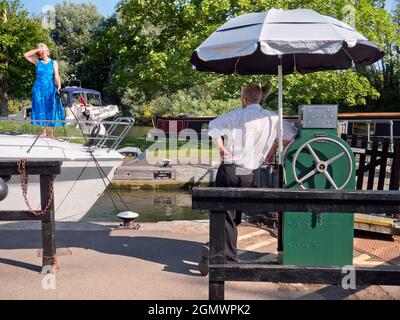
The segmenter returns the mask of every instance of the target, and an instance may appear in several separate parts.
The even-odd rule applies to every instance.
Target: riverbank
[[[201,245],[208,240],[208,222],[201,220],[152,223],[144,223],[139,231],[116,229],[117,223],[58,223],[56,233],[60,270],[56,277],[55,290],[46,290],[42,288],[42,277],[39,273],[41,262],[41,239],[40,224],[35,222],[0,223],[0,274],[0,299],[127,299],[150,299],[173,300],[183,299],[206,300],[208,296],[208,277],[202,277],[197,269]],[[277,299],[377,299],[387,300],[400,299],[400,287],[373,286],[354,290],[343,290],[338,287],[317,285],[228,282],[226,286],[226,298],[242,300]],[[254,261],[265,262],[276,258],[276,239],[264,230],[250,226],[240,226],[239,231],[240,262]],[[364,264],[370,267],[384,264],[386,262],[355,250],[355,262]]]
[[[173,164],[169,167],[164,167],[160,165],[152,165],[146,160],[127,160],[115,173],[113,181],[113,186],[119,189],[128,190],[136,190],[141,189],[145,190],[158,189],[183,189],[188,190],[195,186],[210,186],[215,182],[219,161],[213,161],[212,165],[202,164],[192,164],[183,165],[179,164],[175,165]]]

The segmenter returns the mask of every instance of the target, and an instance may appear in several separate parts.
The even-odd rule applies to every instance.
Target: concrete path
[[[143,224],[140,231],[114,230],[115,224],[73,223],[58,223],[56,232],[60,270],[55,279],[55,290],[46,290],[42,288],[43,277],[39,274],[41,262],[41,239],[40,224],[30,222],[0,223],[0,299],[155,299],[168,300],[183,299],[206,300],[208,296],[208,278],[200,275],[196,268],[201,245],[208,240],[208,223],[201,221],[196,222],[171,222],[148,224]],[[374,286],[353,291],[346,291],[336,287],[316,286],[296,284],[244,283],[239,282],[226,284],[226,299],[400,299],[400,287],[386,287]],[[268,260],[267,252],[273,253],[276,247],[275,240],[265,231],[252,227],[241,227],[239,242],[242,260]],[[47,281],[47,286],[52,283]]]

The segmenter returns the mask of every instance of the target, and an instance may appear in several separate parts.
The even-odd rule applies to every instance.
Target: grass
[[[120,148],[127,147],[138,147],[142,152],[152,147],[147,154],[147,158],[151,158],[190,159],[204,159],[198,163],[206,161],[208,164],[213,160],[219,160],[219,154],[217,149],[213,145],[211,141],[209,141],[208,150],[202,146],[200,140],[194,147],[184,146],[188,143],[185,141],[178,141],[175,143],[168,139],[158,141],[157,149],[154,141],[149,141],[142,137],[137,137],[127,136],[120,146]]]
[[[38,135],[41,131],[41,126],[35,126],[28,122],[4,121],[0,121],[0,132],[13,133],[27,134],[32,135]],[[64,127],[57,127],[55,132],[55,136],[59,138],[74,137],[73,139],[69,139],[69,141],[74,143],[83,144],[85,141],[79,128],[75,128],[74,126],[66,126]]]
[[[158,141],[158,150],[155,150],[155,141],[149,141],[144,137],[137,137],[129,134],[123,141],[118,148],[129,147],[138,147],[142,152],[153,146],[147,155],[148,158],[191,159],[198,159],[199,163],[207,162],[210,163],[214,160],[219,160],[219,156],[218,152],[213,145],[211,141],[209,141],[208,149],[203,147],[200,140],[195,146],[189,147],[183,147],[189,142],[185,141],[172,141],[168,139]],[[39,126],[34,126],[28,122],[0,121],[0,132],[15,132],[27,134],[38,135],[41,129]],[[68,126],[56,128],[56,137],[76,137],[68,141],[83,144],[85,141],[79,129],[74,126],[68,125]]]
[[[22,133],[31,134],[35,135],[40,133],[40,127],[31,125],[30,123],[26,122],[22,122],[18,123],[13,121],[1,121],[0,124],[0,132],[15,132]]]
[[[144,137],[139,137],[127,136],[121,144],[121,147],[134,146],[140,148],[141,150],[145,150],[151,146],[156,142],[154,141],[149,141]],[[165,145],[165,149],[169,149],[173,147],[174,147],[171,140],[167,139],[163,140],[158,141],[163,143]],[[177,141],[175,146],[179,149],[189,142],[186,141]],[[199,151],[202,148],[201,143],[199,140],[196,147]],[[214,147],[211,141],[209,141],[209,146],[208,144],[209,149]]]

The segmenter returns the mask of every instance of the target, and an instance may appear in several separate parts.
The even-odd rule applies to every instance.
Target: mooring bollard
[[[135,220],[138,216],[139,218],[139,214],[134,212],[129,211],[125,211],[118,214],[117,217],[123,220],[123,224],[120,225],[120,228],[130,229],[134,230],[138,230],[140,227],[140,226]]]

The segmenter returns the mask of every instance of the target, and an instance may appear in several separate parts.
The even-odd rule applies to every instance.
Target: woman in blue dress
[[[64,122],[51,122],[51,120],[59,121],[65,119],[65,111],[59,97],[61,90],[61,81],[60,79],[58,63],[50,58],[50,52],[46,44],[40,43],[35,49],[28,52],[24,55],[25,58],[36,66],[36,80],[33,87],[32,96],[32,124],[42,126],[41,137],[47,137],[47,128],[50,127],[50,137],[54,139],[55,127],[64,126]]]

